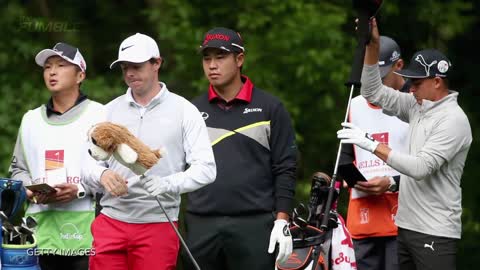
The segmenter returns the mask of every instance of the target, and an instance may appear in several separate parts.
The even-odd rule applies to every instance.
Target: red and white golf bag
[[[324,206],[329,190],[330,177],[323,173],[315,173],[312,179],[312,185],[309,204],[307,209],[303,204],[294,209],[292,216],[294,226],[290,228],[293,240],[293,251],[289,258],[283,263],[277,264],[278,270],[357,270],[352,239],[345,225],[343,218],[333,209],[329,211],[329,215],[328,230],[321,231],[320,226],[320,222],[323,218],[324,214]],[[302,217],[306,214],[306,218]]]

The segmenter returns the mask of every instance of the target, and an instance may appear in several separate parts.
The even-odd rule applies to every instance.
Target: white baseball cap
[[[136,33],[136,34],[129,37],[124,40],[121,44],[118,51],[118,59],[111,64],[110,66],[111,70],[118,62],[123,62],[142,63],[147,61],[153,58],[159,58],[160,54],[158,46],[154,39],[146,35],[140,33]]]
[[[78,66],[84,73],[86,70],[86,63],[78,48],[72,46],[66,43],[59,42],[51,49],[45,49],[41,51],[36,55],[35,60],[39,66],[43,67],[47,59],[52,56],[58,56],[71,63]]]

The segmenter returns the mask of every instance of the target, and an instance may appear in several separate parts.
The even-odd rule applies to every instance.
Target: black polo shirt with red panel
[[[208,92],[191,101],[201,112],[207,126],[214,153],[217,166],[217,176],[214,182],[200,189],[188,194],[187,211],[192,214],[203,215],[244,215],[271,212],[282,212],[291,213],[295,187],[297,149],[295,143],[295,136],[290,117],[279,99],[255,87],[247,76],[242,76],[243,86],[236,98],[227,103],[215,91],[211,85]]]

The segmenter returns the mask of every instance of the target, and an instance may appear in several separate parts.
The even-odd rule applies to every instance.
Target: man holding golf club
[[[120,67],[127,87],[127,93],[106,104],[108,121],[125,126],[144,143],[152,149],[163,149],[163,155],[159,162],[148,171],[144,177],[135,174],[112,157],[107,163],[108,170],[101,171],[95,184],[103,186],[105,192],[100,202],[102,209],[101,213],[92,224],[93,244],[96,254],[90,258],[90,270],[131,270],[154,269],[175,270],[179,248],[179,238],[169,222],[169,217],[176,223],[179,214],[180,194],[195,190],[214,181],[216,173],[215,162],[206,127],[200,113],[192,104],[182,97],[169,91],[165,83],[159,81],[159,71],[163,61],[157,43],[149,36],[138,33],[125,39],[119,46],[118,59],[112,63],[110,67]],[[156,195],[167,212],[163,212],[156,198]]]
[[[408,153],[403,153],[375,140],[369,135],[350,123],[342,123],[343,129],[336,133],[343,143],[352,143],[376,155],[393,168],[402,173],[399,195],[399,206],[395,221],[398,228],[398,255],[400,269],[450,269],[456,269],[456,243],[461,237],[461,190],[460,183],[464,165],[472,140],[471,128],[467,117],[457,102],[458,92],[450,90],[447,77],[450,72],[451,63],[442,53],[434,49],[421,50],[414,54],[408,68],[395,72],[412,80],[411,94],[396,91],[382,84],[378,69],[379,35],[376,21],[373,17],[370,22],[372,38],[366,49],[362,79],[361,93],[370,102],[381,107],[385,111],[409,123],[408,140],[409,144]],[[368,186],[368,182],[357,186]]]
[[[357,265],[360,270],[398,270],[397,249],[397,244],[396,240],[397,230],[394,220],[398,203],[398,185],[400,177],[399,173],[386,164],[373,154],[356,146],[348,145],[342,145],[342,163],[350,163],[354,160],[358,169],[368,180],[368,186],[360,186],[350,189],[350,197],[347,218],[347,226],[353,240]],[[399,150],[406,151],[406,141],[408,124],[395,117],[384,114],[381,108],[370,103],[360,95],[352,99],[349,116],[349,121],[371,133],[383,142]],[[380,76],[384,85],[403,92],[408,92],[409,86],[401,76],[395,73],[403,68],[400,47],[392,38],[385,36],[380,36],[380,55],[379,62]]]
[[[90,225],[94,218],[93,197],[86,193],[82,184],[91,176],[86,168],[95,165],[95,161],[86,153],[87,146],[85,134],[92,125],[104,120],[104,106],[89,99],[81,92],[80,87],[86,76],[86,63],[79,49],[65,43],[58,43],[51,49],[44,49],[35,56],[36,63],[43,68],[43,78],[51,96],[48,103],[26,113],[23,117],[14,151],[11,167],[12,178],[22,180],[25,185],[47,183],[56,189],[49,194],[33,193],[27,189],[27,195],[31,201],[25,215],[34,217],[38,223],[36,233],[40,266],[42,270],[56,269],[87,270],[88,263],[87,249],[91,249],[92,237],[90,231]]]
[[[245,55],[243,39],[238,33],[230,29],[220,27],[212,29],[206,33],[200,47],[204,73],[210,84],[208,92],[196,98],[193,102],[200,110],[208,128],[213,147],[218,172],[216,181],[208,186],[188,194],[186,221],[188,242],[192,252],[202,269],[215,270],[255,270],[274,269],[275,261],[274,251],[278,245],[277,261],[281,262],[286,260],[292,252],[292,241],[288,227],[295,187],[296,165],[296,156],[295,135],[288,112],[277,98],[256,87],[249,78],[241,74]]]

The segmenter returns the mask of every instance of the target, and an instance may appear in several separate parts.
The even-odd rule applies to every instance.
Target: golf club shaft
[[[351,103],[352,98],[355,87],[356,86],[352,85],[350,90],[348,102],[346,111],[345,115],[344,120],[343,122],[347,122],[349,114]],[[338,167],[341,154],[342,146],[342,144],[340,143],[338,148],[335,165],[333,175],[336,176],[337,174]],[[334,187],[335,183],[332,178],[331,184],[330,182],[331,187]]]
[[[168,215],[163,206],[160,200],[159,196],[155,196],[156,199],[158,203],[165,215],[169,222],[179,238],[189,257],[192,262],[197,270],[201,270],[199,266],[191,253],[188,247],[184,241],[180,233],[177,228]]]
[[[322,230],[325,231],[328,229],[328,221],[330,217],[330,211],[332,207],[333,202],[334,192],[336,192],[335,185],[337,178],[337,171],[342,149],[342,145],[343,144],[339,143],[334,169],[334,170],[330,184],[330,187],[325,207],[325,212],[322,220],[321,227]],[[351,101],[355,87],[355,86],[356,85],[352,84],[350,90],[347,107],[344,119],[344,122],[348,121],[348,117],[350,109]]]

